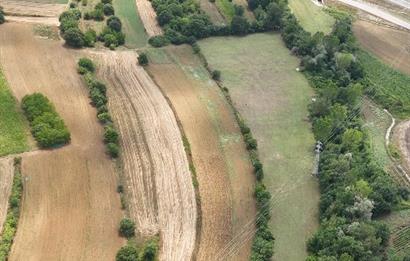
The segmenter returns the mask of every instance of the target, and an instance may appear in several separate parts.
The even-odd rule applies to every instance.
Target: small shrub
[[[82,0],[82,4],[83,6],[87,6],[88,2],[88,0]]]
[[[117,188],[117,193],[123,193],[124,192],[124,188],[123,185],[118,185]]]
[[[162,47],[168,45],[170,43],[168,39],[164,36],[158,35],[160,36],[154,36],[149,39],[148,43],[154,47]]]
[[[84,37],[84,45],[87,47],[94,47],[96,42],[97,36],[96,32],[92,29],[89,29],[85,32]]]
[[[116,256],[116,261],[134,261],[138,260],[138,254],[137,250],[134,246],[128,245],[124,246],[118,251],[118,252]]]
[[[192,45],[193,51],[196,55],[197,54],[201,52],[200,46],[196,43],[195,43]]]
[[[112,46],[114,49],[117,45],[118,47],[118,42],[116,37],[114,36],[116,35],[110,34],[106,34],[103,39],[104,43],[104,44],[106,47],[110,47],[110,50]]]
[[[108,18],[107,22],[107,26],[111,29],[117,32],[120,32],[122,29],[122,24],[121,20],[118,17],[114,16],[110,16],[112,17]]]
[[[219,70],[215,70],[213,71],[212,72],[212,79],[217,80],[215,81],[219,81],[221,77],[221,72]]]
[[[71,9],[76,8],[77,8],[77,3],[71,2],[69,6]]]
[[[106,124],[111,123],[112,121],[110,114],[107,112],[103,112],[99,114],[98,113],[97,117],[101,123]]]
[[[119,146],[117,144],[113,143],[109,143],[106,145],[108,154],[113,158],[117,158],[119,155]]]
[[[84,40],[84,36],[80,29],[75,27],[73,28],[69,28],[63,35],[63,37],[66,42],[69,46],[78,48],[83,47],[85,42]]]
[[[106,3],[108,4],[104,4],[103,9],[104,15],[109,16],[114,15],[115,11],[114,10],[114,6],[113,8],[112,4]]]
[[[142,253],[142,260],[149,261],[154,261],[156,257],[158,250],[158,244],[157,240],[150,240],[145,246]]]
[[[112,4],[112,0],[101,0],[101,3],[106,4]]]
[[[133,237],[135,234],[135,224],[132,220],[127,218],[123,218],[120,223],[120,226],[119,231],[120,235],[124,237],[129,238]]]
[[[141,53],[138,57],[138,62],[141,66],[145,66],[148,65],[149,61],[148,62],[148,58],[146,54],[147,53]]]
[[[80,58],[78,62],[78,65],[81,69],[81,67],[85,69],[86,69],[86,71],[90,72],[94,72],[95,70],[95,66],[91,59],[85,58]]]
[[[5,18],[3,9],[0,5],[0,24],[3,24],[5,22]]]
[[[104,140],[107,143],[113,143],[117,144],[119,136],[117,132],[112,126],[108,125],[106,127],[105,125]]]

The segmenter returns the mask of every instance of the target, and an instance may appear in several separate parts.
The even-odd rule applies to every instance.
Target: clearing
[[[278,34],[256,34],[245,37],[221,37],[203,40],[199,42],[200,46],[212,69],[221,70],[223,86],[228,88],[235,106],[247,122],[259,144],[259,154],[265,170],[265,182],[272,195],[272,216],[271,225],[275,239],[274,260],[302,260],[306,258],[306,241],[318,227],[318,217],[319,189],[316,179],[312,176],[314,139],[307,118],[308,114],[307,107],[313,92],[304,76],[296,71],[300,61],[291,55]]]
[[[194,55],[191,46],[181,46],[162,49],[150,49],[149,56],[151,61],[147,69],[171,103],[183,129],[190,146],[199,186],[199,194],[201,202],[201,224],[199,234],[199,249],[197,255],[197,260],[210,260],[219,255],[218,260],[249,260],[251,240],[236,246],[235,251],[226,255],[225,245],[234,238],[239,241],[253,235],[254,227],[255,205],[253,197],[254,179],[250,162],[240,131],[230,107],[220,89],[210,77],[207,71],[202,65],[198,57]],[[246,228],[248,233],[240,234],[240,232]]]
[[[1,237],[1,233],[3,230],[3,225],[7,215],[9,197],[11,193],[11,190],[13,182],[14,167],[13,164],[13,158],[0,158],[0,239]]]
[[[28,127],[24,120],[24,119],[16,101],[12,95],[10,91],[7,83],[2,71],[0,69],[0,156],[17,153],[25,151],[29,149],[27,137],[30,135],[28,131]]]
[[[144,236],[153,235],[159,232],[161,240],[160,260],[190,260],[194,251],[196,239],[197,211],[194,188],[187,158],[184,148],[180,131],[175,117],[172,110],[158,88],[143,68],[137,65],[137,54],[132,51],[109,52],[100,54],[100,64],[98,73],[108,84],[109,106],[115,122],[118,126],[121,138],[123,169],[128,194],[130,215],[136,222],[136,228]]]
[[[135,0],[114,0],[113,5],[115,9],[116,15],[120,17],[122,22],[123,27],[123,31],[126,35],[126,41],[125,46],[132,48],[139,48],[145,46],[147,43],[148,37],[145,30],[144,26],[138,13]]]
[[[27,154],[23,155],[22,174],[24,178],[24,191],[19,225],[9,260],[113,260],[118,249],[124,244],[124,240],[118,236],[118,225],[122,215],[119,196],[116,191],[118,180],[113,163],[105,153],[105,147],[102,141],[103,131],[96,118],[96,111],[90,104],[88,92],[76,70],[77,66],[74,51],[63,48],[61,42],[36,38],[31,25],[10,22],[0,26],[0,62],[13,93],[19,101],[24,95],[36,92],[42,92],[54,103],[58,112],[64,120],[71,133],[71,144],[60,149]]]
[[[354,33],[360,44],[368,51],[375,55],[386,63],[401,71],[410,75],[410,32],[408,32],[391,28],[377,24],[365,21],[357,20],[354,24]]]
[[[325,7],[314,4],[313,1],[317,0],[289,0],[289,6],[291,10],[305,30],[313,34],[317,32],[322,32],[326,34],[331,32],[335,19],[327,13],[326,13],[324,9]]]
[[[137,9],[139,13],[139,16],[144,24],[145,30],[149,37],[160,35],[163,33],[162,29],[159,25],[156,18],[157,17],[155,12],[149,0],[135,0],[136,2]]]

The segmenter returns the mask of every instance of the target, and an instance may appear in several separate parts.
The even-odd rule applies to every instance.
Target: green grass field
[[[317,6],[310,0],[289,0],[289,6],[294,14],[296,16],[300,23],[306,31],[313,33],[319,32],[330,33],[332,29],[333,25],[335,21],[334,18],[324,11],[321,7]]]
[[[233,3],[228,0],[216,0],[215,4],[220,11],[228,22],[230,22],[235,13],[235,11]]]
[[[405,118],[410,116],[410,77],[385,64],[365,51],[360,51],[358,56],[359,60],[362,64],[365,72],[366,78],[370,83],[369,91],[372,93],[368,94],[380,104],[389,109],[390,112],[401,118]]]
[[[245,37],[224,37],[204,39],[199,42],[201,48],[211,68],[222,71],[222,85],[228,88],[235,106],[243,116],[258,142],[259,152],[265,171],[265,181],[272,195],[272,214],[271,225],[275,239],[274,260],[303,260],[307,257],[305,241],[311,236],[318,226],[318,212],[319,192],[317,182],[312,175],[314,140],[310,124],[307,120],[308,114],[307,107],[313,94],[312,90],[304,76],[295,70],[299,64],[299,60],[290,54],[278,34],[256,34]]]
[[[9,89],[5,78],[2,72],[0,70],[0,157],[8,154],[17,153],[25,151],[29,149],[27,138],[27,127],[22,115],[19,110],[15,100],[11,93]]]
[[[143,24],[139,16],[136,5],[135,0],[118,0],[113,2],[113,3],[117,17],[118,15],[121,19],[123,24],[123,30],[126,35],[126,47],[137,48],[142,47],[146,45],[148,40],[148,36],[147,35]]]

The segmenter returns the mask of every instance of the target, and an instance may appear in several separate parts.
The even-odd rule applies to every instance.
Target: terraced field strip
[[[156,14],[149,0],[135,0],[136,2],[137,9],[139,13],[139,15],[144,25],[146,33],[147,33],[149,37],[160,35],[163,33],[162,29],[159,25],[156,19]]]
[[[189,141],[199,187],[199,193],[201,201],[201,220],[199,246],[197,260],[213,260],[225,245],[229,241],[235,237],[252,236],[254,228],[253,218],[255,214],[255,208],[253,194],[254,179],[250,162],[238,127],[233,114],[218,86],[211,80],[208,73],[197,57],[193,55],[191,47],[186,46],[172,47],[161,50],[153,49],[148,52],[151,62],[147,69],[170,101],[179,119],[186,136]],[[237,245],[236,253],[231,256],[229,260],[249,260],[250,246],[251,240],[241,245]],[[248,233],[240,236],[237,235],[245,228],[249,228]]]
[[[27,1],[9,0],[0,0],[0,4],[4,9],[6,15],[27,16],[55,17],[58,17],[67,7],[67,5],[63,4],[48,3],[36,2]]]
[[[119,194],[115,191],[118,183],[113,163],[105,152],[105,147],[102,141],[103,133],[101,125],[97,122],[95,109],[89,104],[88,92],[77,72],[76,60],[74,51],[62,47],[61,42],[35,38],[31,24],[9,23],[0,26],[0,62],[4,68],[4,72],[13,93],[19,101],[24,95],[39,91],[47,96],[54,104],[58,113],[64,120],[71,133],[71,144],[62,148],[23,155],[22,174],[24,178],[24,191],[19,225],[9,260],[104,260],[113,261],[117,251],[124,244],[124,240],[118,236],[118,225],[122,217]]]
[[[190,260],[195,246],[196,234],[197,210],[194,189],[188,162],[182,141],[182,137],[172,110],[158,88],[143,68],[137,65],[137,54],[131,50],[122,52],[108,52],[100,55],[101,63],[99,74],[109,85],[110,108],[121,135],[121,146],[123,150],[123,162],[130,201],[130,215],[137,223],[136,228],[144,235],[152,235],[159,231],[161,240],[160,260]]]
[[[221,14],[215,4],[211,2],[208,0],[200,0],[199,3],[200,7],[210,18],[210,19],[214,24],[219,25],[226,25],[226,23],[225,19]]]
[[[354,33],[360,44],[368,51],[382,60],[387,64],[392,64],[393,67],[409,75],[410,75],[410,32],[394,29],[369,22],[360,20],[357,20],[354,24]]]
[[[265,182],[272,195],[272,214],[271,225],[275,239],[274,260],[302,260],[306,258],[306,241],[318,227],[318,215],[319,191],[316,179],[312,176],[314,139],[307,119],[308,115],[307,107],[313,92],[304,76],[296,71],[299,64],[298,59],[290,54],[277,34],[255,34],[244,37],[225,37],[211,38],[198,42],[211,68],[221,71],[222,83],[224,87],[228,88],[234,104],[244,118],[258,142],[260,158],[264,166]]]
[[[333,25],[335,21],[334,18],[324,11],[324,6],[316,5],[312,2],[318,0],[289,0],[289,7],[305,30],[314,34],[314,33],[318,32],[322,32],[326,34],[331,32]]]
[[[13,180],[13,175],[14,171],[13,160],[12,158],[0,158],[0,240],[1,238],[1,231],[3,231],[3,225],[7,215],[8,206],[8,202],[11,191]]]

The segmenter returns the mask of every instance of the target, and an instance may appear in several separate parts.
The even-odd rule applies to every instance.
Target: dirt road
[[[7,214],[8,206],[8,201],[11,191],[13,180],[13,171],[14,173],[13,159],[11,158],[1,158],[0,161],[0,239],[1,237],[1,232],[3,228],[3,224],[5,220]]]
[[[192,54],[192,48],[185,46],[167,48],[167,62],[150,62],[148,70],[170,101],[180,121],[190,145],[199,185],[199,193],[201,201],[201,227],[197,260],[217,260],[216,255],[222,252],[227,243],[234,237],[240,238],[239,233],[250,220],[250,228],[254,227],[252,219],[255,215],[255,207],[253,199],[253,193],[254,179],[249,159],[233,114],[218,86],[210,79],[207,72],[197,57]],[[250,240],[245,244],[236,246],[235,253],[228,257],[220,260],[249,260],[250,248]]]
[[[197,211],[193,184],[186,154],[183,146],[181,134],[172,110],[158,88],[143,68],[137,65],[137,53],[130,51],[100,53],[101,63],[99,74],[109,85],[110,108],[121,135],[122,139],[124,174],[126,178],[130,203],[130,213],[132,218],[137,221],[137,229],[144,235],[150,235],[159,232],[161,240],[160,260],[190,260],[195,246],[196,234]]]
[[[387,21],[397,25],[408,30],[410,30],[410,23],[396,16],[392,15],[392,14],[377,7],[377,5],[373,5],[369,3],[358,0],[337,0],[340,2],[345,4],[359,9],[369,13],[377,17],[379,17]]]
[[[71,133],[72,143],[64,148],[23,155],[22,173],[25,178],[23,199],[20,220],[10,257],[10,261],[65,260],[113,260],[118,249],[125,243],[118,235],[118,225],[122,215],[119,197],[116,192],[117,178],[113,163],[105,153],[105,148],[102,142],[102,128],[97,121],[95,109],[90,105],[87,90],[76,71],[76,61],[73,51],[63,48],[61,42],[36,38],[30,25],[10,22],[0,26],[0,62],[13,93],[19,101],[24,95],[35,92],[42,92],[54,103],[58,112],[63,118]]]
[[[160,35],[163,33],[161,28],[158,23],[156,17],[157,17],[155,12],[149,0],[136,0],[136,4],[138,12],[143,23],[146,31],[149,37]]]

